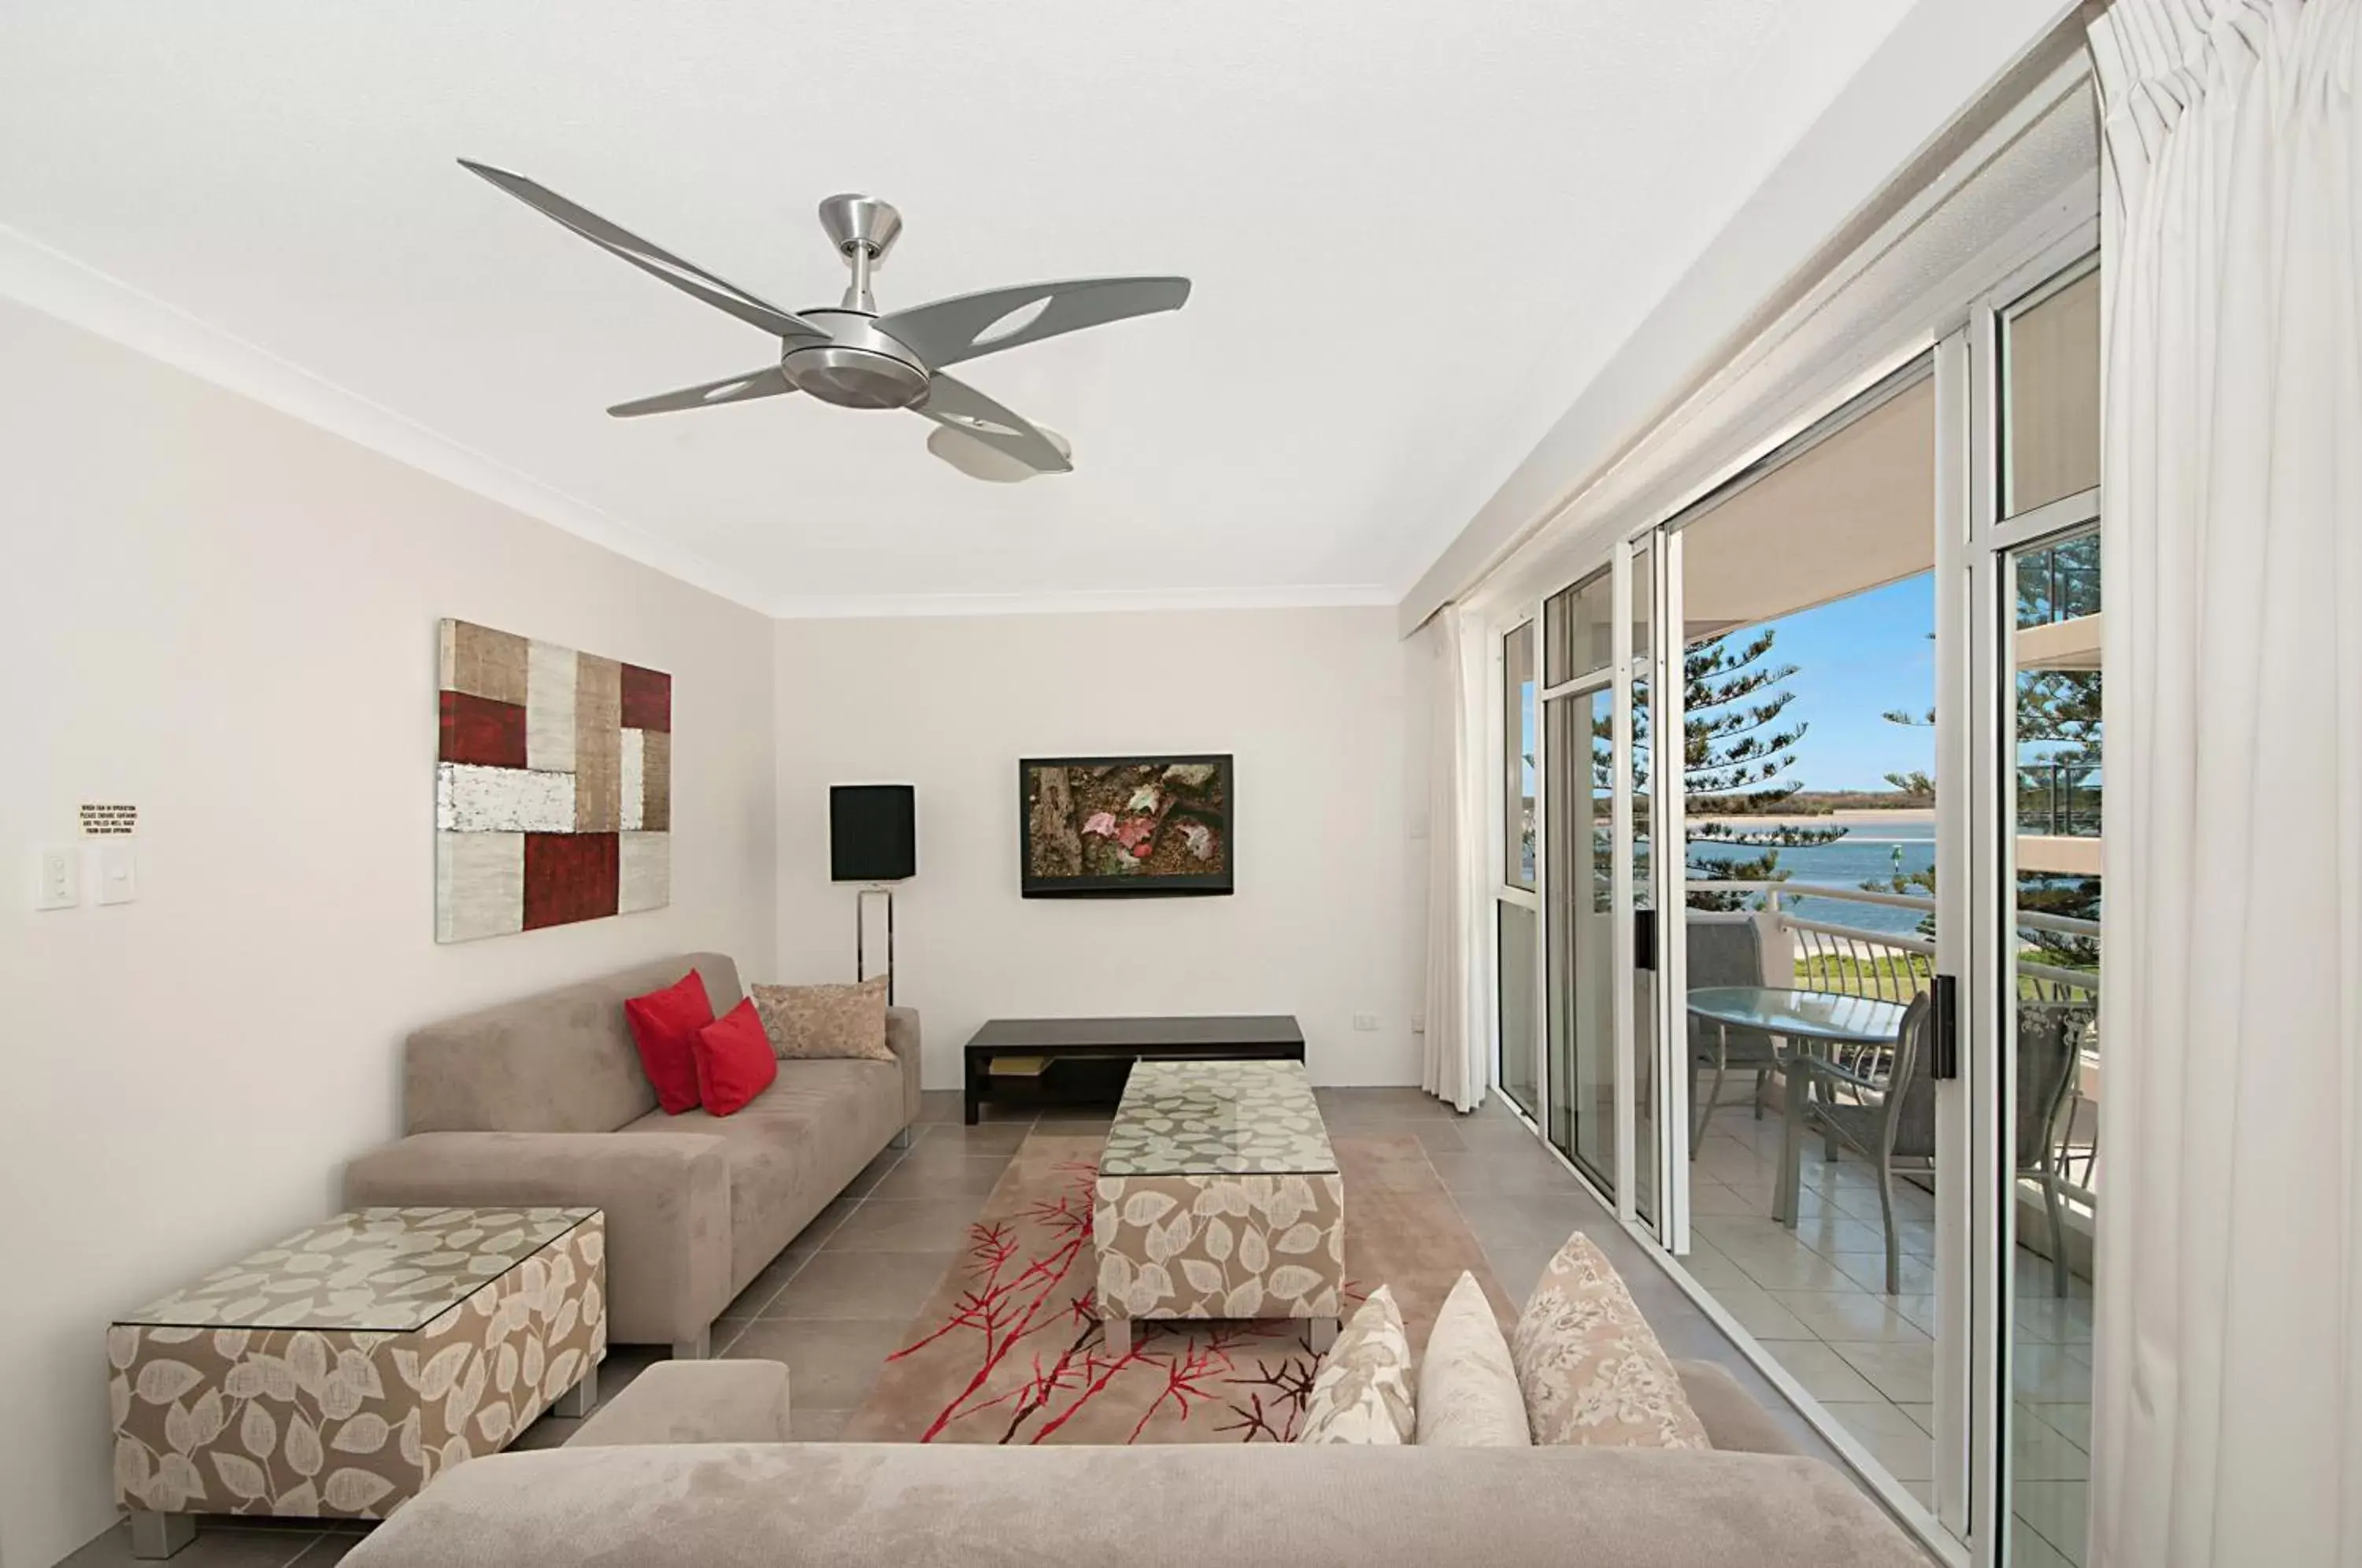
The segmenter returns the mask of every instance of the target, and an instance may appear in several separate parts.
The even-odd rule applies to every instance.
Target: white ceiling
[[[1407,0],[1203,0],[1179,6],[1074,0],[818,0],[756,5],[416,0],[399,7],[240,0],[165,7],[129,0],[17,0],[0,59],[0,226],[158,301],[440,438],[454,471],[521,475],[553,522],[631,539],[634,553],[780,613],[1069,602],[1389,602],[1470,515],[1908,6],[1907,0],[1491,0],[1449,6]],[[634,271],[456,168],[458,154],[510,167],[788,307],[834,302],[844,278],[811,214],[826,193],[863,189],[898,203],[908,226],[877,286],[883,308],[1038,278],[1178,271],[1197,282],[1187,308],[973,361],[962,377],[1074,440],[1078,471],[1008,487],[977,483],[924,453],[925,422],[787,399],[617,423],[605,404],[765,364],[772,340]]]

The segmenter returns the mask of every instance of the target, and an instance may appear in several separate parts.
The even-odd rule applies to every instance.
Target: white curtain
[[[1445,606],[1428,631],[1434,655],[1432,718],[1429,732],[1429,856],[1426,1020],[1422,1088],[1462,1111],[1475,1110],[1486,1094],[1490,1057],[1485,998],[1479,981],[1490,971],[1477,883],[1486,855],[1483,685],[1487,662],[1476,642],[1479,633],[1458,605]]]
[[[2092,1532],[2088,1562],[2109,1568],[2362,1565],[2362,0],[2119,0],[2092,24],[2108,165],[2104,547],[2106,557],[2105,1033]]]

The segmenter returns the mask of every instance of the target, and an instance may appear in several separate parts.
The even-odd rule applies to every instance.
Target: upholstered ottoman
[[[588,1414],[606,1342],[603,1215],[597,1209],[357,1209],[304,1230],[116,1320],[106,1335],[117,1500],[131,1510],[135,1553],[167,1557],[193,1537],[196,1514],[381,1519],[451,1465],[501,1449],[544,1410],[565,1400],[565,1414]]]
[[[1336,1334],[1344,1279],[1343,1181],[1303,1066],[1294,1061],[1161,1061],[1133,1066],[1096,1176],[1093,1229],[1098,1264],[1097,1297],[1109,1353],[1127,1354],[1134,1320],[1308,1320],[1314,1351],[1325,1350]]]

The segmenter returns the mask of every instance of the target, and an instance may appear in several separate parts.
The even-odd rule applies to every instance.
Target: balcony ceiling
[[[1926,378],[1739,491],[1688,525],[1683,540],[1684,617],[1692,639],[1775,619],[1932,569],[1935,546],[1935,381]]]
[[[439,0],[374,8],[300,0],[33,0],[12,7],[0,79],[0,293],[16,260],[89,269],[142,297],[146,331],[178,319],[194,342],[175,362],[243,354],[461,459],[436,467],[503,475],[546,515],[768,609],[903,608],[1135,596],[1136,602],[1388,602],[1487,496],[1907,9],[1906,0],[1588,0],[1588,4],[1214,1],[1179,7],[1048,0],[689,6]],[[924,453],[922,421],[780,399],[622,424],[606,403],[762,366],[772,341],[637,274],[457,170],[459,154],[512,167],[788,307],[834,302],[844,277],[811,215],[822,194],[865,189],[900,204],[909,226],[877,285],[887,309],[996,284],[1116,272],[1185,272],[1198,286],[1185,312],[1038,345],[968,367],[973,383],[1074,439],[1078,472],[1004,488],[971,481]]]

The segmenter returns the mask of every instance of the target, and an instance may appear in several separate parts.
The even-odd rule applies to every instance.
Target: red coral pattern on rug
[[[1098,1139],[1036,1135],[1021,1150],[969,1233],[965,1250],[844,1432],[844,1441],[1105,1443],[1293,1441],[1319,1364],[1303,1324],[1286,1321],[1138,1322],[1130,1353],[1110,1355],[1099,1329],[1092,1217]],[[1338,1140],[1341,1159],[1370,1180],[1370,1219],[1424,1232],[1416,1248],[1371,1247],[1373,1263],[1420,1263],[1410,1294],[1423,1309],[1418,1338],[1462,1266],[1491,1283],[1481,1252],[1411,1138]],[[1353,1243],[1363,1239],[1349,1203],[1347,1312],[1378,1282],[1358,1280]]]

